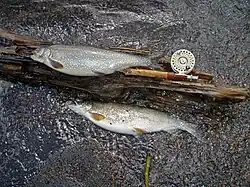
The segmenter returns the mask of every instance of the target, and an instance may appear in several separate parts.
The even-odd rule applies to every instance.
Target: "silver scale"
[[[188,80],[197,80],[198,78],[198,76],[188,75],[187,74],[191,72],[193,69],[195,65],[195,58],[193,54],[189,51],[185,49],[180,49],[173,53],[172,57],[171,58],[171,68],[174,69],[172,70],[178,74],[185,75],[186,75]]]

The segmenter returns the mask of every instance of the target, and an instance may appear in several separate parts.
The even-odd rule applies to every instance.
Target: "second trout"
[[[160,131],[165,131],[171,133],[178,129],[186,131],[198,138],[199,136],[193,124],[185,122],[181,120],[173,118],[166,114],[166,113],[154,110],[130,105],[110,103],[86,102],[81,105],[69,105],[69,108],[78,114],[83,116],[97,125],[107,130],[119,133],[135,135]]]

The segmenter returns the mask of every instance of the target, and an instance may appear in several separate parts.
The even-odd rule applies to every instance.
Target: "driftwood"
[[[101,99],[107,98],[125,100],[129,93],[136,91],[141,92],[145,95],[144,99],[153,103],[157,103],[160,105],[170,105],[178,100],[180,95],[184,104],[187,100],[202,100],[206,99],[213,102],[222,101],[230,101],[239,102],[247,100],[250,96],[249,88],[239,88],[231,86],[219,85],[212,82],[213,77],[211,74],[202,72],[198,70],[193,70],[192,75],[197,75],[202,79],[196,82],[178,81],[172,81],[159,77],[154,77],[136,76],[136,69],[126,69],[123,73],[119,72],[109,75],[97,77],[79,77],[71,76],[57,72],[40,63],[36,62],[29,58],[29,57],[34,49],[41,45],[49,45],[52,43],[46,42],[40,42],[27,37],[19,36],[1,31],[0,36],[1,41],[0,46],[0,76],[5,79],[12,80],[21,80],[28,83],[42,83],[80,90],[89,94],[94,95]],[[159,62],[163,61],[167,70],[168,66],[167,60],[163,58],[158,58]],[[142,51],[141,51],[142,55],[147,55]]]

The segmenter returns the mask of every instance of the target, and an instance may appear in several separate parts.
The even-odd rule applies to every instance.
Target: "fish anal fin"
[[[170,134],[176,134],[180,131],[177,129],[176,129],[172,128],[174,129],[170,129],[164,130]]]
[[[100,72],[92,70],[91,69],[92,72],[99,76],[103,76],[107,74]]]
[[[105,119],[106,117],[104,115],[97,113],[93,113],[95,112],[91,113],[90,113],[92,118],[97,121],[100,121]]]

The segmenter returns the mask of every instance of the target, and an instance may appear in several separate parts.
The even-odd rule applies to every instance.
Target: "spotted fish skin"
[[[116,71],[120,71],[130,67],[138,66],[142,66],[149,67],[152,63],[151,59],[146,57],[134,55],[97,48],[85,46],[80,46],[58,45],[52,45],[47,47],[43,47],[36,49],[31,57],[34,60],[45,64],[51,68],[66,74],[77,76],[97,76],[105,74],[110,74]]]
[[[75,112],[83,116],[97,125],[107,130],[123,134],[127,134],[136,135],[140,134],[156,132],[161,131],[166,131],[171,133],[179,129],[186,131],[198,138],[199,136],[194,125],[183,121],[178,119],[175,119],[166,114],[166,113],[154,110],[130,105],[110,103],[86,102],[81,105],[69,105],[68,107]],[[93,114],[98,114],[103,118],[91,115]]]

